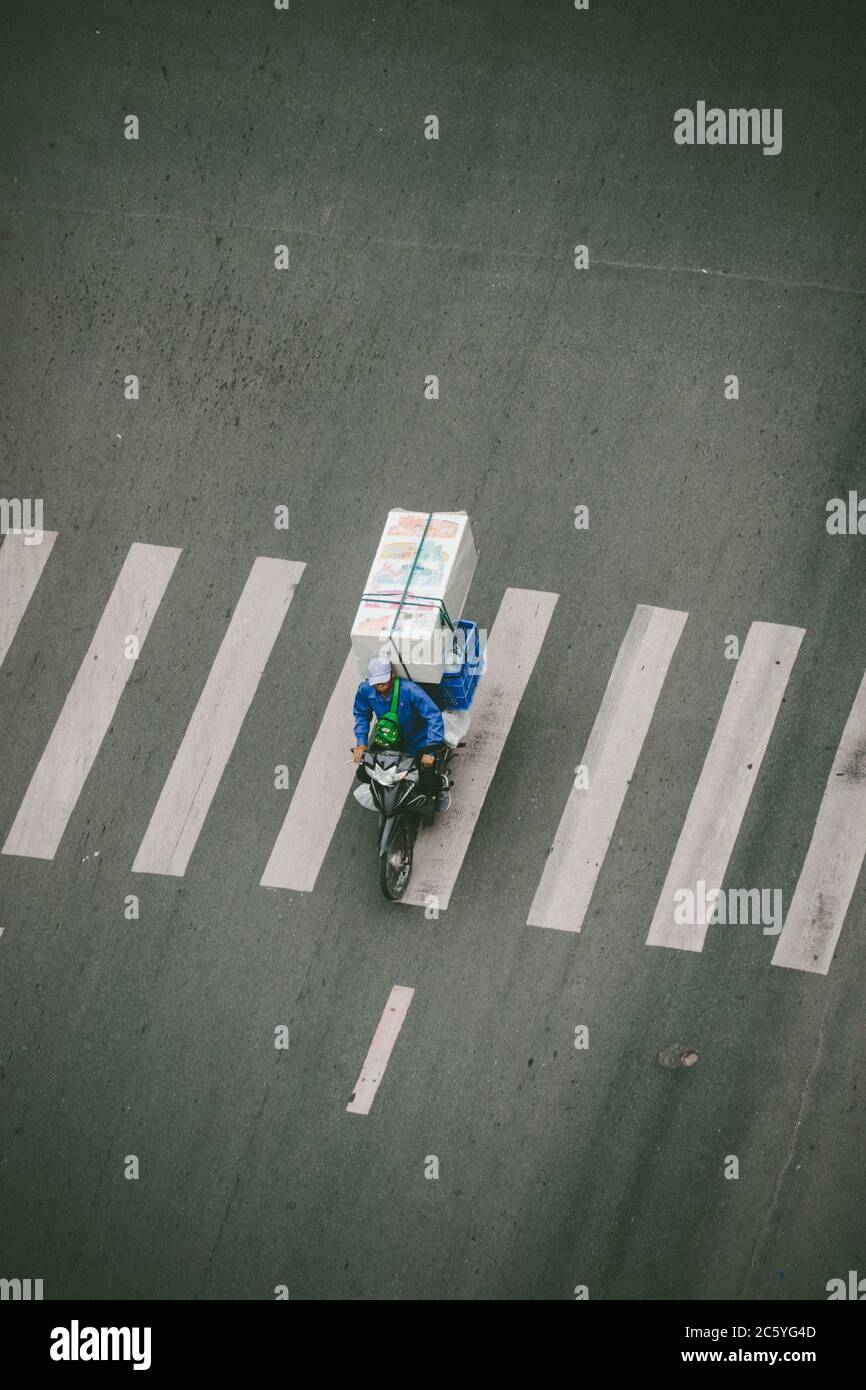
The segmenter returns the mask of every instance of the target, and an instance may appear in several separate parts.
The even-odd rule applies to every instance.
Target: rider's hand
[[[355,764],[359,764],[364,752],[366,751],[366,745],[357,745],[353,747],[352,751]]]
[[[421,758],[421,765],[424,767],[429,767],[433,766],[435,759],[433,755],[429,754],[423,754]]]

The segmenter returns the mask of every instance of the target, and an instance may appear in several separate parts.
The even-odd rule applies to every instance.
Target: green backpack
[[[397,711],[400,689],[400,677],[395,677],[390,707],[387,711],[378,718],[372,736],[372,741],[375,745],[386,748],[395,748],[401,744],[401,731]]]

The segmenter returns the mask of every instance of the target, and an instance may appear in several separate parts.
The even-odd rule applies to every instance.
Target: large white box
[[[361,677],[365,677],[370,657],[382,655],[391,659],[398,673],[418,682],[435,684],[460,665],[459,650],[455,652],[451,629],[461,615],[478,559],[468,516],[465,512],[426,512],[395,509],[389,513],[352,627],[351,642]]]

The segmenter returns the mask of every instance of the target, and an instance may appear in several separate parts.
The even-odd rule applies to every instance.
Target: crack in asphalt
[[[822,1056],[825,1023],[833,1000],[830,996],[821,1018],[813,1061],[802,1088],[800,1102],[787,1153],[779,1171],[770,1202],[753,1247],[752,1256],[743,1282],[740,1298],[747,1299],[747,1290],[757,1263],[761,1249],[768,1235],[773,1216],[778,1203],[782,1186],[794,1157],[798,1138],[798,1132],[802,1122],[809,1093]]]
[[[289,227],[285,225],[249,223],[231,220],[227,222],[172,213],[122,211],[114,209],[85,208],[61,204],[35,203],[19,205],[0,204],[0,213],[46,212],[171,223],[226,230],[242,230],[316,239],[354,241],[355,236],[301,227]],[[674,266],[642,261],[596,258],[591,263],[598,267],[662,274],[688,274],[793,289],[814,289],[822,292],[866,298],[866,289],[805,279],[801,280],[686,265]],[[373,236],[364,244],[384,247],[389,250],[413,250],[478,255],[491,251],[488,245],[472,246],[457,242],[440,242],[411,239],[403,240]],[[496,246],[497,260],[508,259],[538,261],[546,258],[542,253],[512,251]],[[551,260],[570,259],[569,251],[548,256]]]

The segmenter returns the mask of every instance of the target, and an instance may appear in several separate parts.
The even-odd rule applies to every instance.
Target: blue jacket
[[[400,724],[403,750],[413,755],[438,747],[444,740],[445,735],[442,714],[430,697],[414,682],[401,678],[397,714]],[[368,744],[372,713],[379,717],[390,709],[393,691],[385,698],[377,692],[369,682],[365,681],[360,685],[355,698],[353,712],[356,744]]]

